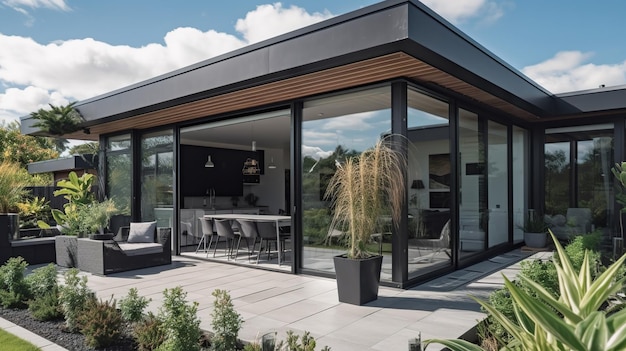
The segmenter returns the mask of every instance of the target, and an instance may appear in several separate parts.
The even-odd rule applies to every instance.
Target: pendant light
[[[205,167],[208,168],[214,168],[215,166],[211,159],[211,155],[208,155],[208,159],[206,163],[205,162]]]

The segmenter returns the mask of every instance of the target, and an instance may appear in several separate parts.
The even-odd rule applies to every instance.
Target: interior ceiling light
[[[252,151],[256,151],[256,141],[253,140],[252,143],[251,149]]]
[[[215,166],[211,159],[211,155],[208,155],[208,159],[206,163],[205,162],[205,167],[210,168],[214,168]]]

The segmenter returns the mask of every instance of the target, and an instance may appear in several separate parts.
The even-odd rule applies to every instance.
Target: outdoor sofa
[[[156,227],[156,222],[145,222],[143,223],[133,223],[129,226],[120,228],[117,235],[112,240],[96,240],[85,238],[78,239],[77,252],[79,270],[95,274],[103,275],[163,265],[171,264],[171,227]]]

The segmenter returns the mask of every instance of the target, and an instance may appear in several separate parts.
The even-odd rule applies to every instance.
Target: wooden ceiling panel
[[[400,52],[351,64],[265,84],[196,101],[111,122],[95,125],[90,128],[93,135],[108,133],[134,128],[142,129],[214,115],[295,99],[322,93],[400,77],[408,77],[417,81],[433,83],[466,96],[471,99],[518,117],[529,120],[535,120],[536,116],[480,89],[456,78],[406,54]],[[80,136],[76,136],[84,139],[86,135]]]

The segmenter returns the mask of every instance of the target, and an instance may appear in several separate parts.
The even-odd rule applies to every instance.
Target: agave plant
[[[626,259],[626,254],[615,262],[594,280],[591,276],[592,266],[588,250],[585,254],[580,271],[576,271],[562,246],[551,231],[550,232],[558,253],[558,260],[555,265],[558,274],[560,297],[555,297],[537,283],[524,276],[519,276],[539,298],[534,298],[505,277],[505,285],[509,290],[514,303],[515,321],[510,320],[489,304],[479,299],[474,299],[479,303],[513,336],[513,340],[507,345],[507,349],[528,351],[561,350],[592,351],[596,350],[615,351],[626,349],[626,308],[609,315],[600,309],[607,300],[621,290],[626,278],[616,279],[619,271]],[[454,351],[477,351],[482,350],[479,346],[463,340],[426,339],[424,344],[439,343]]]
[[[370,240],[371,236],[381,224],[380,220],[382,216],[390,213],[396,224],[400,219],[403,202],[406,195],[404,175],[406,160],[401,152],[392,147],[392,141],[395,136],[391,135],[379,140],[374,147],[363,152],[357,156],[348,158],[343,164],[338,164],[336,172],[331,179],[325,194],[325,198],[332,200],[334,213],[330,228],[347,228],[348,248],[347,258],[365,258],[371,255],[366,250],[366,245]]]

